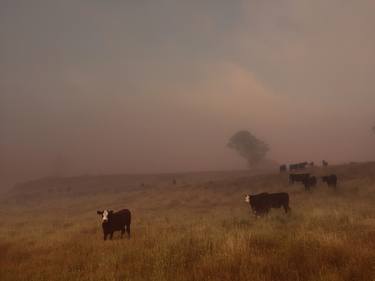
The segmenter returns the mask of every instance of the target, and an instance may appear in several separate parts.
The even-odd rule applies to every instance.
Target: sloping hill
[[[305,192],[301,185],[289,186],[286,174],[272,173],[252,176],[248,171],[159,175],[122,175],[90,176],[56,179],[43,179],[18,185],[3,198],[0,207],[0,252],[1,280],[289,280],[375,280],[375,163],[360,163],[313,169],[309,172],[318,175],[336,173],[339,179],[338,191],[334,191],[321,183],[311,192]],[[105,208],[117,209],[129,208],[133,213],[132,240],[119,240],[118,234],[112,242],[103,242],[99,220],[95,210]],[[257,220],[249,211],[249,206],[244,201],[244,193],[287,191],[290,195],[292,213],[288,217],[281,210],[274,210],[266,217]]]

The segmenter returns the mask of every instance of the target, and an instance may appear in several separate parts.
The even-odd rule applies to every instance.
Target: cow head
[[[113,212],[113,210],[107,210],[107,209],[103,211],[97,211],[97,214],[102,216],[102,221],[103,223],[108,222],[110,216]]]
[[[246,194],[245,197],[245,202],[250,204],[251,210],[255,215],[257,212],[255,205],[251,203],[252,199],[251,200],[252,196],[248,194]]]

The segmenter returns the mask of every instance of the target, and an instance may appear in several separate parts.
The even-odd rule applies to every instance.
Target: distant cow
[[[311,176],[310,175],[309,173],[305,173],[301,174],[289,174],[289,182],[290,184],[294,184],[295,182],[299,182],[303,183],[304,181],[309,180],[307,179]]]
[[[304,183],[305,190],[310,190],[311,187],[315,187],[317,184],[317,180],[315,176],[310,176],[308,177],[303,180],[303,185]]]
[[[289,170],[292,171],[299,169],[298,168],[298,164],[289,164]]]
[[[129,239],[130,237],[131,212],[127,209],[124,209],[117,212],[115,212],[112,210],[97,211],[97,215],[98,214],[102,216],[102,227],[105,241],[107,239],[107,235],[110,235],[110,239],[114,238],[113,237],[113,233],[116,231],[121,231],[121,239],[126,230]]]
[[[284,163],[283,165],[280,165],[280,173],[287,172],[287,167]]]
[[[337,176],[335,174],[331,174],[331,175],[321,177],[323,182],[327,183],[327,185],[335,188],[337,187]]]
[[[286,213],[290,212],[289,203],[289,197],[288,193],[259,193],[261,194],[253,195],[246,195],[245,197],[245,201],[250,204],[252,210],[255,215],[260,215],[267,214],[271,208],[279,208],[283,207]]]
[[[323,167],[327,167],[328,166],[328,162],[324,160],[322,160],[322,165]]]
[[[300,162],[302,163],[290,164],[289,166],[289,170],[292,171],[297,170],[301,170],[306,169],[306,167],[308,164],[308,162]]]

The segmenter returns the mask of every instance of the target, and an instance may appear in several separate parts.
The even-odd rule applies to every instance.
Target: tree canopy
[[[260,140],[248,131],[242,130],[234,134],[230,139],[227,146],[233,149],[238,152],[238,154],[246,159],[250,167],[255,166],[264,159],[266,155],[269,150],[268,144],[261,140]]]

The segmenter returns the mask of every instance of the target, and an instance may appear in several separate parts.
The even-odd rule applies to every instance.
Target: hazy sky
[[[106,0],[76,1],[0,0],[0,177],[24,178],[50,175],[61,169],[66,174],[136,172],[157,172],[243,168],[247,164],[226,146],[229,137],[238,130],[247,129],[270,144],[269,158],[282,162],[326,159],[333,162],[370,160],[375,158],[375,135],[370,131],[375,122],[375,16],[375,0],[326,0],[246,1]]]

